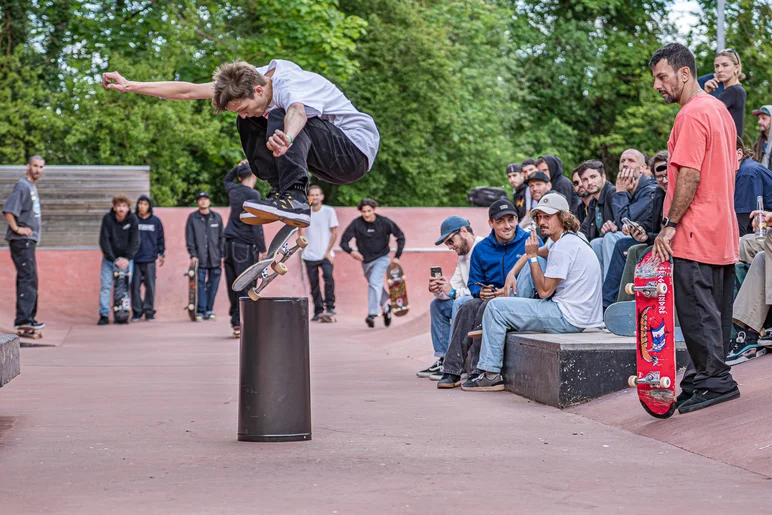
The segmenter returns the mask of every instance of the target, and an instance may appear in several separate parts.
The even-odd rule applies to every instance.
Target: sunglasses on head
[[[655,168],[655,172],[659,172],[666,171],[668,166],[667,163],[664,163],[659,165]]]

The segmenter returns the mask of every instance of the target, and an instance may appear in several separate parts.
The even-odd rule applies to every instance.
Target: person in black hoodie
[[[569,202],[571,212],[575,212],[578,207],[580,200],[574,190],[570,179],[563,175],[563,166],[562,161],[557,157],[549,154],[540,157],[536,162],[538,169],[548,174],[551,180],[552,190],[561,193]]]
[[[511,163],[506,167],[507,178],[510,185],[513,189],[513,203],[517,211],[518,219],[522,220],[524,218],[526,211],[526,192],[528,189],[527,178],[526,174],[522,171],[522,166],[518,163]]]
[[[132,273],[133,260],[138,251],[140,242],[137,217],[130,211],[130,199],[124,196],[115,196],[112,201],[113,207],[103,218],[100,233],[100,245],[103,255],[100,273],[99,311],[100,317],[97,325],[105,325],[109,323],[108,316],[110,312],[111,298],[111,290],[113,282],[113,274],[115,270],[127,270]]]
[[[400,228],[391,219],[375,214],[378,203],[374,200],[367,198],[360,200],[357,208],[363,215],[353,220],[343,233],[340,242],[340,247],[358,261],[362,263],[363,272],[368,281],[368,315],[365,321],[369,327],[374,327],[374,320],[378,313],[380,306],[384,317],[384,325],[388,327],[391,322],[391,309],[389,303],[389,294],[383,287],[384,275],[390,263],[398,264],[405,244],[405,237]],[[397,249],[394,257],[390,259],[390,241],[393,234],[397,240]],[[357,250],[353,250],[348,243],[355,238]]]
[[[239,292],[234,292],[230,286],[239,275],[258,260],[258,257],[266,252],[266,247],[262,225],[251,225],[244,222],[241,217],[244,201],[260,201],[261,195],[254,188],[258,178],[253,174],[247,161],[243,159],[239,164],[228,172],[224,179],[225,190],[228,195],[231,209],[228,224],[224,231],[225,243],[224,263],[230,303],[230,313],[231,325],[235,334],[240,334],[240,313],[239,298],[246,295],[251,285]],[[255,218],[252,214],[243,219]],[[238,178],[238,182],[233,181]]]
[[[186,245],[192,265],[198,259],[198,293],[197,320],[215,320],[216,316],[212,312],[221,274],[221,265],[225,248],[225,241],[223,221],[221,216],[210,209],[211,202],[208,193],[201,192],[196,195],[198,210],[191,213],[186,221]]]
[[[142,195],[137,199],[136,210],[140,240],[139,250],[134,258],[134,268],[132,276],[131,293],[133,317],[132,322],[138,322],[144,314],[147,321],[155,321],[154,299],[155,295],[156,269],[156,260],[159,266],[163,266],[165,255],[165,246],[163,226],[160,219],[153,214],[153,207],[150,198],[146,195]],[[145,287],[145,298],[141,298],[141,287],[143,283]]]
[[[586,216],[582,222],[580,231],[586,236],[588,241],[602,237],[614,221],[614,214],[611,199],[616,190],[613,184],[607,180],[603,163],[596,160],[589,160],[584,162],[576,169],[586,191],[591,197]]]

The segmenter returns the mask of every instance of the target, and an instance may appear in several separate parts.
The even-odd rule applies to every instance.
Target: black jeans
[[[479,358],[481,343],[481,338],[468,338],[468,332],[482,324],[483,315],[487,302],[475,297],[461,305],[453,322],[450,343],[443,362],[443,372],[460,376],[465,368],[467,356],[471,349],[470,366],[470,373],[474,375]]]
[[[314,305],[314,315],[320,314],[324,311],[325,307],[329,310],[334,310],[335,302],[334,282],[333,273],[333,264],[326,258],[319,261],[304,261],[306,266]],[[322,275],[324,282],[324,299],[322,296],[319,279],[319,268],[322,268]]]
[[[225,254],[224,263],[226,278],[226,287],[229,295],[230,307],[229,313],[232,327],[236,327],[240,326],[240,313],[239,298],[242,296],[247,296],[248,289],[254,286],[254,282],[244,289],[238,292],[234,291],[231,287],[235,279],[249,267],[257,261],[256,246],[234,240],[226,240],[225,245]]]
[[[737,387],[725,359],[730,349],[729,343],[732,324],[732,314],[735,273],[733,265],[711,265],[683,259],[673,258],[674,293],[675,305],[691,361],[686,370],[680,386],[684,392],[690,393],[697,389],[706,389],[720,393],[725,393]]]
[[[17,271],[16,288],[16,315],[14,325],[19,325],[31,323],[35,319],[37,311],[38,285],[38,278],[36,266],[35,250],[37,243],[29,238],[9,241],[11,257]]]
[[[152,317],[155,315],[154,305],[156,274],[156,262],[142,263],[135,263],[133,269],[131,288],[131,297],[133,316],[136,318],[143,316]],[[141,296],[141,285],[145,285],[145,295],[144,300]]]
[[[275,130],[283,130],[285,113],[284,109],[274,109],[265,117],[237,118],[236,123],[243,149],[254,175],[269,182],[270,186],[282,192],[292,189],[306,189],[309,181],[308,170],[323,181],[335,184],[345,184],[353,182],[364,176],[368,169],[368,158],[357,148],[339,128],[329,122],[317,117],[308,118],[305,126],[294,140],[288,151],[278,158],[274,158],[272,153],[266,146],[267,138],[274,134]]]

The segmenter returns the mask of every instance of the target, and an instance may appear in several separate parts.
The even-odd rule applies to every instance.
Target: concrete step
[[[9,382],[20,373],[20,344],[19,337],[15,335],[0,335],[0,388]]]

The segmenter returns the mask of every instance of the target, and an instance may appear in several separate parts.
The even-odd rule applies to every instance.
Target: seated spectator
[[[472,369],[476,365],[478,349],[472,347],[473,341],[467,334],[480,323],[485,302],[497,297],[508,296],[513,289],[518,296],[533,296],[534,292],[530,270],[526,268],[518,275],[516,283],[505,286],[506,278],[506,271],[511,270],[525,253],[525,243],[530,234],[519,226],[514,205],[507,200],[498,200],[489,207],[489,225],[493,231],[476,246],[471,258],[469,276],[467,285],[473,299],[467,301],[458,308],[453,324],[450,343],[442,367],[443,374],[438,382],[438,388],[453,388],[460,385],[461,377],[470,348],[472,349]]]
[[[652,176],[657,181],[657,185],[665,191],[667,191],[668,182],[667,165],[669,158],[669,153],[666,151],[660,151],[651,158],[649,162],[649,166]]]
[[[536,206],[541,198],[547,193],[552,190],[552,185],[548,175],[540,171],[537,171],[528,178],[527,181],[531,199],[530,204],[526,203],[528,213]]]
[[[550,179],[552,186],[552,190],[562,194],[568,201],[572,211],[575,211],[580,201],[574,191],[570,180],[563,175],[563,166],[562,161],[557,157],[549,154],[539,158],[536,163],[539,170],[547,174]]]
[[[526,257],[538,298],[497,298],[490,301],[483,317],[483,335],[479,361],[477,366],[481,373],[463,386],[464,391],[499,391],[504,389],[504,382],[500,372],[503,365],[505,339],[507,330],[555,333],[571,333],[580,332],[587,328],[602,327],[601,290],[600,266],[591,248],[577,232],[580,225],[571,213],[569,204],[562,196],[550,193],[542,198],[532,217],[538,221],[542,233],[551,240],[552,246],[541,246],[534,234],[530,236],[526,244]],[[546,271],[542,272],[538,258],[547,258]]]
[[[770,141],[770,128],[772,117],[772,105],[765,105],[758,109],[751,112],[757,119],[759,131],[759,135],[753,146],[754,160],[760,163],[764,166],[769,169],[772,162],[770,158],[772,154],[772,141]]]
[[[588,207],[592,197],[586,190],[582,183],[578,172],[579,168],[577,168],[572,171],[572,183],[576,194],[580,201],[574,214],[581,225],[588,213]]]
[[[756,254],[733,304],[733,321],[735,325],[736,336],[730,341],[730,350],[725,361],[729,365],[735,365],[760,356],[766,353],[766,348],[760,345],[759,340],[772,304],[772,260],[766,259],[766,253],[772,252],[772,232],[768,231],[763,241],[763,251]],[[763,212],[767,224],[772,225],[772,212]],[[772,340],[766,343],[772,346]]]
[[[734,201],[734,207],[738,223],[740,237],[753,232],[750,217],[750,213],[757,210],[757,198],[762,197],[764,207],[772,208],[772,172],[768,169],[749,157],[742,140],[739,136],[737,142],[737,155],[739,167],[736,173]]]
[[[431,336],[436,358],[438,358],[434,363],[425,369],[416,373],[417,377],[428,377],[440,373],[451,335],[451,326],[457,312],[461,305],[472,298],[468,286],[470,263],[473,249],[484,238],[474,235],[469,221],[457,216],[451,216],[444,221],[441,226],[441,235],[434,245],[440,245],[444,244],[458,254],[458,264],[450,280],[444,277],[429,279],[429,291],[433,293],[436,298],[430,303]]]
[[[523,173],[521,164],[516,163],[512,163],[507,166],[507,178],[513,190],[513,202],[518,212],[518,218],[523,219],[525,212],[526,193],[528,189],[525,172]]]
[[[604,166],[599,160],[589,160],[584,162],[576,169],[584,187],[590,197],[590,201],[587,216],[581,224],[580,228],[582,232],[590,242],[603,236],[607,232],[615,227],[611,199],[616,189],[606,178]]]

